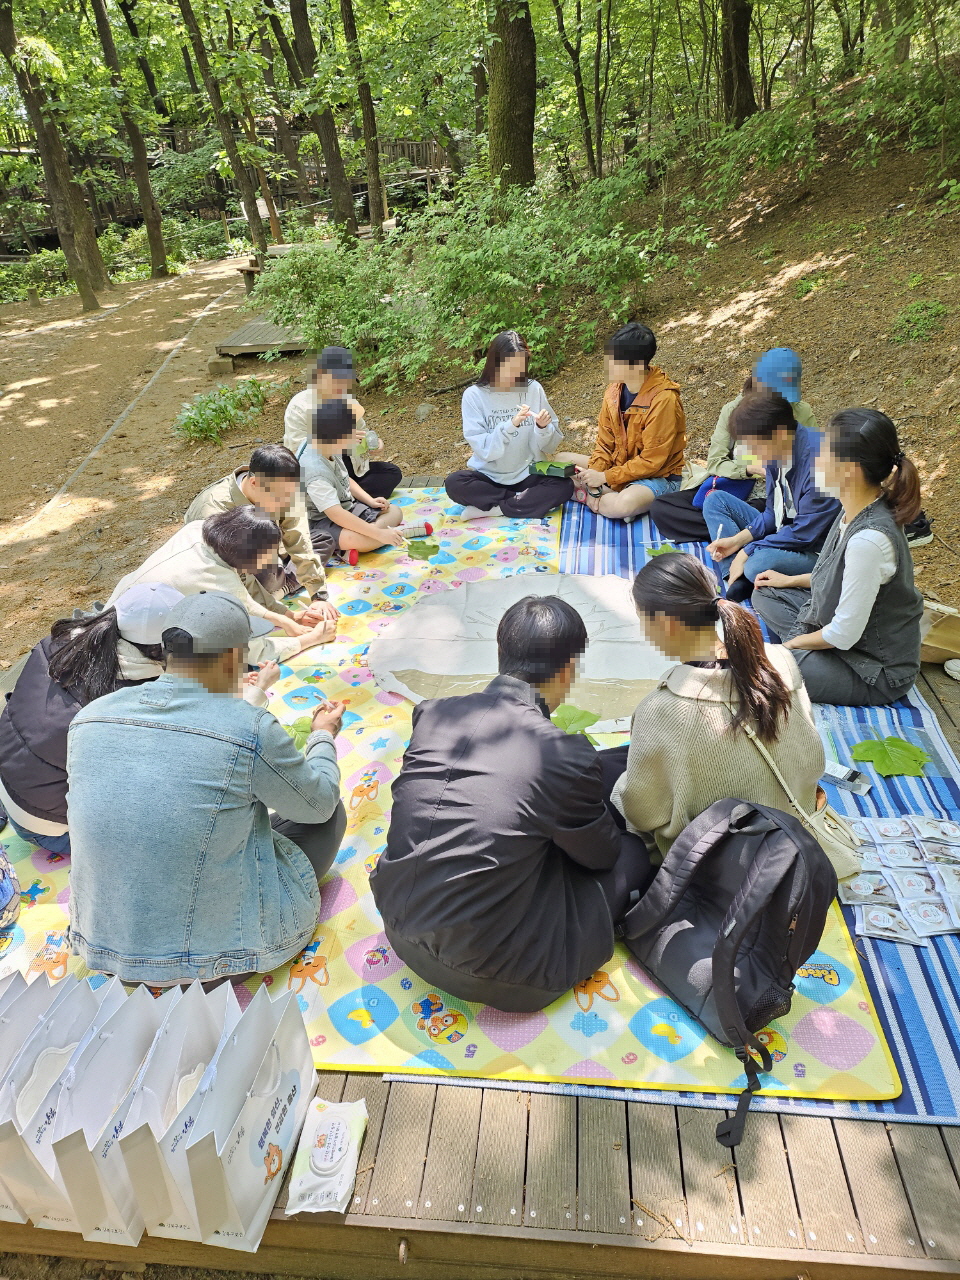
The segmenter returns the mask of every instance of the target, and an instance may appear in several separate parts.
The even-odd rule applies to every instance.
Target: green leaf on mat
[[[428,560],[439,551],[439,543],[421,539],[415,539],[408,542],[406,546],[406,551],[412,558],[422,560]]]
[[[923,749],[898,737],[889,736],[883,739],[872,739],[863,741],[854,745],[851,754],[853,760],[860,762],[866,761],[872,763],[877,772],[884,777],[902,775],[920,777],[923,772],[923,765],[931,760],[931,756]]]
[[[649,557],[653,557],[666,554],[677,552],[677,548],[669,543],[664,543],[659,548],[651,549],[647,553]]]
[[[585,731],[601,718],[597,715],[581,709],[571,704],[561,704],[552,714],[552,721],[567,734],[583,733],[589,738]]]
[[[307,740],[312,730],[312,716],[301,717],[289,724],[285,724],[282,726],[293,739],[295,744],[300,750],[304,750]]]

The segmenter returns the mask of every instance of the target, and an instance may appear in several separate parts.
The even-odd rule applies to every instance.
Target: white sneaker
[[[955,680],[960,681],[960,659],[950,659],[945,662],[944,667],[945,672]]]
[[[472,505],[463,506],[462,512],[459,518],[462,520],[470,520],[482,518],[497,517],[502,517],[501,507],[497,506],[492,507],[488,510],[484,510]]]

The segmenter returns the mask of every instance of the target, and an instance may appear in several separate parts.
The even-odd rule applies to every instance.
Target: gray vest
[[[881,498],[865,508],[841,531],[842,514],[832,527],[811,576],[811,599],[798,616],[798,621],[820,628],[828,624],[835,614],[840,600],[847,540],[856,532],[870,530],[881,532],[889,538],[895,551],[897,568],[890,582],[880,587],[866,626],[860,639],[850,650],[835,650],[867,684],[874,685],[882,671],[890,688],[905,688],[915,682],[920,666],[920,622],[923,612],[923,600],[914,585],[912,556],[902,528],[896,524],[889,504]]]

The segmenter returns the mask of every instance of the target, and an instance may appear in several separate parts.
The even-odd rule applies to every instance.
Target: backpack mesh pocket
[[[746,1014],[744,1020],[749,1031],[753,1032],[759,1030],[775,1019],[785,1016],[790,1011],[792,992],[772,983],[761,995]]]

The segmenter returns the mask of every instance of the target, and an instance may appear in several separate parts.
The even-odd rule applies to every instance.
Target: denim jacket
[[[312,864],[294,843],[271,829],[267,806],[293,821],[320,823],[331,817],[339,800],[339,771],[333,737],[322,731],[311,734],[303,754],[269,711],[230,697],[214,695],[191,680],[165,673],[154,683],[116,691],[81,708],[69,728],[67,753],[68,815],[72,853],[69,937],[74,951],[89,968],[117,974],[122,980],[161,983],[269,971],[289,959],[312,938],[318,916],[319,892]]]

